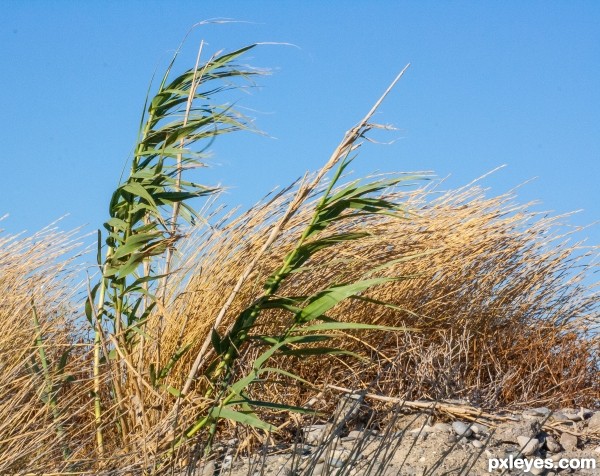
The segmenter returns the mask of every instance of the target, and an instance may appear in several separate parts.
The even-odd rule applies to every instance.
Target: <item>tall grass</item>
[[[79,431],[86,432],[85,428],[77,429],[71,426],[69,420],[84,401],[86,382],[82,371],[88,363],[78,357],[85,351],[76,340],[76,327],[72,320],[75,316],[74,290],[66,284],[74,279],[75,271],[72,261],[80,246],[75,239],[77,233],[63,233],[51,227],[28,237],[1,234],[0,239],[0,473],[7,474],[30,465],[42,465],[62,460],[77,444]],[[72,379],[80,378],[77,391],[72,391]]]
[[[240,63],[253,46],[208,56],[202,43],[194,67],[175,76],[176,56],[145,107],[130,169],[110,199],[109,217],[98,237],[98,282],[89,284],[85,305],[86,331],[76,328],[76,309],[64,275],[69,274],[73,235],[47,231],[28,239],[3,238],[0,248],[0,472],[160,473],[189,465],[201,455],[210,456],[214,443],[245,428],[249,436],[239,449],[246,450],[268,438],[287,440],[286,428],[330,412],[335,399],[327,397],[326,383],[410,399],[462,398],[487,407],[530,405],[595,405],[600,400],[598,340],[598,295],[588,283],[597,249],[570,242],[561,225],[563,218],[534,213],[509,194],[488,198],[478,184],[441,193],[438,183],[425,185],[426,174],[393,174],[348,181],[347,172],[373,127],[372,116],[404,70],[360,122],[347,132],[322,168],[239,215],[221,213],[217,207],[202,216],[195,209],[195,200],[204,196],[218,203],[218,189],[189,179],[190,169],[202,167],[206,149],[222,134],[251,129],[251,122],[231,106],[231,94],[261,72]]]

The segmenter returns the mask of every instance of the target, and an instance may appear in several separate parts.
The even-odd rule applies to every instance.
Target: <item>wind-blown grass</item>
[[[383,275],[413,277],[380,285],[361,297],[337,306],[327,315],[352,322],[368,316],[368,323],[418,328],[418,332],[395,335],[391,340],[364,330],[355,335],[340,335],[346,349],[370,354],[370,364],[352,364],[352,373],[341,358],[326,358],[327,364],[315,365],[317,358],[285,359],[286,365],[310,381],[344,381],[347,387],[356,388],[380,371],[385,362],[395,362],[378,381],[380,392],[412,398],[464,398],[491,406],[536,404],[593,405],[600,396],[598,384],[598,298],[590,283],[595,265],[589,261],[598,249],[569,241],[576,237],[576,229],[565,235],[561,223],[569,217],[550,217],[517,204],[512,194],[488,198],[478,185],[442,193],[429,186],[410,191],[390,190],[381,195],[387,200],[405,204],[413,213],[408,221],[381,216],[360,217],[343,224],[344,233],[367,233],[357,241],[340,243],[311,259],[281,291],[283,295],[307,295],[336,281],[350,281],[379,265],[417,254],[428,253],[420,259],[403,260],[383,270]],[[199,253],[189,258],[197,268],[176,301],[162,339],[165,346],[202,340],[210,330],[210,311],[221,307],[226,294],[223,290],[233,286],[246,257],[253,255],[275,216],[283,211],[290,196],[282,195],[240,217],[225,228],[194,236],[185,248]],[[231,310],[232,316],[254,299],[260,291],[258,285],[277,265],[280,258],[288,253],[297,234],[311,214],[308,204],[268,253],[238,295],[238,300]],[[297,404],[306,398],[306,391],[271,387],[273,393]],[[274,312],[263,329],[266,334],[285,324],[285,316]],[[171,373],[175,383],[182,378],[179,367]],[[374,306],[371,301],[385,301],[392,306]],[[189,365],[182,359],[182,369]]]
[[[85,401],[85,378],[80,372],[87,362],[79,360],[77,355],[86,352],[76,342],[76,328],[72,320],[75,315],[73,283],[75,270],[72,264],[73,255],[79,248],[74,233],[65,233],[49,228],[28,237],[0,234],[0,473],[6,474],[29,465],[40,465],[61,460],[71,445],[78,441],[77,434],[84,429],[72,426],[71,412]],[[82,379],[77,391],[71,393],[65,392],[74,376]],[[67,353],[72,353],[70,361],[66,360]]]
[[[235,89],[257,71],[236,63],[251,47],[214,55],[202,62],[203,43],[195,67],[171,79],[172,63],[155,93],[148,98],[130,170],[113,194],[98,245],[99,282],[90,285],[85,305],[87,333],[75,328],[73,297],[67,286],[73,235],[47,232],[27,239],[0,238],[0,472],[159,473],[184,466],[203,452],[210,453],[214,440],[244,427],[257,441],[269,437],[284,440],[286,424],[331,411],[332,401],[323,398],[326,383],[408,399],[462,398],[487,407],[530,405],[596,405],[600,399],[599,373],[598,296],[590,281],[597,249],[570,242],[559,217],[534,213],[509,194],[489,198],[478,184],[442,193],[438,184],[424,185],[423,174],[392,174],[345,182],[350,164],[372,129],[371,117],[391,87],[358,124],[347,133],[321,169],[238,216],[209,210],[202,218],[189,201],[208,196],[218,204],[217,189],[188,180],[188,169],[200,166],[205,149],[221,134],[247,129],[250,123],[226,102],[214,103],[214,97]],[[248,439],[239,450],[252,447]]]

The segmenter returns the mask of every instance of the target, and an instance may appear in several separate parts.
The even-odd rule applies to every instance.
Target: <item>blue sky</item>
[[[0,137],[3,184],[0,194],[0,215],[11,214],[0,226],[11,232],[34,231],[69,212],[62,226],[68,229],[84,224],[91,232],[106,219],[108,199],[133,146],[148,82],[155,68],[161,71],[191,24],[209,18],[231,18],[249,22],[199,28],[192,35],[180,59],[179,69],[192,67],[199,39],[205,39],[212,49],[233,49],[252,42],[287,42],[298,46],[264,46],[252,54],[251,64],[273,69],[272,76],[258,80],[261,88],[241,98],[240,105],[252,110],[258,126],[273,138],[241,133],[214,143],[214,168],[204,173],[205,181],[231,187],[224,200],[230,205],[251,205],[276,185],[283,185],[324,163],[346,130],[361,118],[401,68],[409,61],[413,66],[379,111],[377,121],[394,124],[400,130],[380,140],[397,139],[393,145],[369,145],[356,163],[357,172],[431,170],[442,176],[451,175],[448,186],[462,185],[504,163],[508,166],[484,181],[496,195],[537,176],[519,192],[522,201],[540,199],[542,209],[560,213],[584,208],[570,223],[583,224],[599,221],[600,123],[600,1],[416,2],[292,1],[152,1],[92,2],[0,0],[0,90],[2,94]],[[587,231],[592,244],[600,244],[598,226]]]

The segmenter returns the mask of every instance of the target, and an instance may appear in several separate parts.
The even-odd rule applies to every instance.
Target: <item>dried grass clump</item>
[[[565,404],[596,405],[600,399],[598,338],[598,297],[589,281],[595,266],[589,258],[597,251],[572,242],[571,233],[563,234],[562,218],[529,211],[529,206],[515,205],[512,193],[490,198],[477,185],[443,193],[430,186],[411,191],[390,190],[384,198],[406,204],[408,214],[404,220],[375,214],[354,218],[333,227],[331,231],[366,231],[370,235],[359,240],[342,243],[316,256],[284,285],[279,295],[306,295],[333,284],[353,281],[377,266],[399,260],[378,274],[406,278],[374,288],[362,297],[389,303],[397,307],[376,306],[364,299],[351,299],[335,307],[328,315],[339,320],[416,328],[415,332],[387,334],[376,331],[340,334],[341,347],[369,356],[369,362],[360,362],[345,357],[281,358],[279,364],[315,384],[330,382],[353,388],[373,383],[379,392],[396,397],[417,398],[461,398],[490,407],[529,404],[557,406]],[[166,320],[160,325],[160,352],[170,356],[179,346],[190,343],[192,347],[171,374],[171,384],[179,388],[197,352],[245,265],[258,250],[273,223],[288,203],[292,195],[283,193],[237,219],[193,237],[187,244],[188,259],[181,267],[192,268],[192,276],[182,292],[176,294]],[[235,316],[258,296],[265,278],[276,269],[297,238],[310,216],[311,204],[306,204],[263,258],[241,290],[219,328],[223,333]],[[261,386],[270,400],[302,405],[312,390],[282,381]],[[276,333],[290,318],[275,312],[264,315],[255,332]],[[159,333],[156,323],[150,326],[150,332]],[[157,350],[147,357],[160,360]]]
[[[75,339],[71,300],[73,296],[73,269],[71,257],[78,246],[73,240],[74,234],[46,229],[27,238],[5,235],[0,236],[0,474],[11,474],[43,468],[47,471],[54,466],[54,462],[62,460],[64,451],[75,442],[82,440],[76,436],[86,431],[83,419],[76,416],[85,398],[85,382],[80,382],[73,393],[68,376],[81,379],[80,366],[75,351],[65,367],[59,372],[59,362],[64,352],[71,348]],[[54,386],[56,392],[51,400],[56,404],[49,403],[48,385]],[[40,349],[45,357],[47,372],[43,368]]]

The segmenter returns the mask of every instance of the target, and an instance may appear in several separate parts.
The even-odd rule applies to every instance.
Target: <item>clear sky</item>
[[[12,232],[38,229],[69,212],[63,228],[86,225],[88,231],[99,227],[106,218],[108,199],[133,146],[148,82],[156,66],[160,72],[190,26],[201,20],[226,17],[249,22],[199,28],[192,34],[179,63],[180,70],[193,66],[197,45],[203,37],[213,49],[233,49],[251,42],[288,42],[298,47],[265,46],[252,54],[251,64],[272,68],[274,75],[259,80],[260,89],[241,99],[240,105],[252,109],[258,125],[272,138],[240,134],[214,143],[214,168],[206,172],[206,182],[219,182],[232,188],[224,199],[231,205],[250,205],[276,185],[283,185],[324,163],[344,132],[361,118],[401,68],[410,61],[412,67],[377,114],[378,121],[396,125],[400,130],[385,139],[397,139],[393,145],[369,145],[356,164],[357,172],[431,170],[442,176],[451,175],[449,186],[462,185],[504,163],[508,166],[484,181],[495,195],[533,178],[538,177],[519,192],[522,201],[542,200],[541,208],[561,212],[584,209],[571,223],[584,224],[600,220],[600,2],[596,1],[442,1],[111,1],[0,1],[0,130],[2,187],[0,193],[0,214],[11,214],[0,226]],[[587,231],[593,244],[600,244],[599,226]]]

